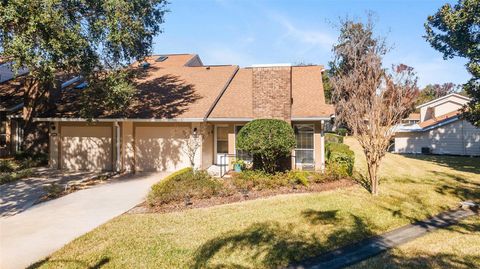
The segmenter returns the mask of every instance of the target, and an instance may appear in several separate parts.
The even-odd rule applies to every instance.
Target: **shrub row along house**
[[[145,62],[134,65],[141,75],[135,81],[137,92],[129,106],[121,112],[100,111],[90,123],[79,115],[78,93],[85,85],[72,85],[63,90],[54,112],[35,119],[40,122],[49,122],[50,140],[49,144],[50,164],[53,168],[75,170],[156,171],[173,171],[190,165],[188,153],[188,134],[196,137],[201,143],[194,161],[196,167],[204,169],[221,165],[229,165],[232,159],[245,154],[237,150],[235,143],[237,132],[248,122],[259,117],[285,120],[294,127],[297,143],[291,165],[297,168],[323,169],[325,161],[324,150],[324,128],[334,111],[332,106],[325,103],[322,81],[323,66],[260,65],[244,68],[233,65],[209,66],[203,64],[198,55],[190,54],[173,54],[148,57]]]
[[[395,137],[395,152],[400,153],[448,154],[457,155],[480,156],[480,130],[461,117],[463,106],[470,101],[470,98],[457,94],[453,93],[442,97],[438,98],[417,107],[420,111],[418,122],[412,122],[401,125],[397,127]],[[408,118],[416,118],[416,114]]]

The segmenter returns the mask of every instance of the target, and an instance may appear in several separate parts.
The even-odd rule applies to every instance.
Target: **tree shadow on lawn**
[[[480,157],[453,156],[449,155],[420,155],[406,154],[402,154],[403,157],[419,160],[431,162],[441,166],[451,168],[458,171],[474,173],[480,173]]]
[[[320,254],[337,247],[372,235],[371,228],[358,216],[351,214],[339,218],[337,210],[327,211],[318,211],[310,209],[302,212],[303,220],[312,225],[326,224],[331,227],[334,223],[347,221],[348,225],[341,227],[333,227],[334,231],[321,238],[310,230],[323,228],[321,226],[299,231],[294,224],[283,224],[273,221],[253,224],[247,228],[241,231],[230,232],[208,241],[198,248],[193,259],[192,268],[275,268],[284,267],[290,264],[304,260]],[[251,265],[244,265],[237,263],[239,258]],[[237,261],[231,262],[227,261],[230,259]]]
[[[381,209],[390,211],[393,217],[408,219],[411,223],[422,220],[427,217],[431,217],[439,212],[453,209],[448,204],[443,205],[437,201],[430,199],[440,199],[439,197],[433,198],[425,188],[428,188],[430,192],[435,192],[447,198],[455,198],[459,201],[473,200],[480,201],[480,182],[476,182],[466,177],[457,174],[444,172],[430,171],[433,176],[418,178],[405,176],[401,177],[393,177],[389,178],[383,177],[380,180],[380,196],[371,200]],[[355,175],[355,179],[368,191],[369,189],[368,178],[363,174],[358,171]],[[388,195],[383,195],[382,186],[390,185],[388,189]],[[410,184],[411,186],[402,187],[401,184]]]
[[[67,264],[71,265],[75,265],[81,268],[90,269],[99,269],[103,267],[105,265],[110,262],[110,258],[106,257],[104,257],[101,259],[92,266],[85,262],[77,260],[59,259],[54,259],[46,258],[27,267],[27,269],[34,269],[39,268],[44,265],[51,264],[59,264],[64,265],[61,267],[65,267]]]

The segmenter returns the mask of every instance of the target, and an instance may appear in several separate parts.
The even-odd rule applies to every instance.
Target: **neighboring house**
[[[411,113],[408,117],[402,120],[402,124],[405,125],[412,125],[416,124],[420,122],[420,113]]]
[[[469,102],[470,98],[457,94],[453,93],[446,96],[428,102],[417,107],[420,111],[420,121],[418,124],[397,126],[395,137],[395,152],[400,153],[421,153],[444,154],[461,155],[476,156],[480,155],[480,130],[461,117],[461,110],[464,105]]]
[[[137,92],[129,107],[120,113],[100,111],[91,123],[79,116],[78,90],[68,88],[63,92],[55,113],[35,120],[50,122],[50,165],[55,168],[73,170],[158,171],[171,171],[189,166],[189,160],[185,152],[186,140],[184,133],[195,133],[206,130],[202,145],[197,154],[195,163],[198,168],[206,169],[212,166],[229,165],[230,161],[238,157],[248,158],[248,154],[237,150],[235,143],[236,136],[241,127],[253,119],[270,118],[285,120],[293,125],[297,141],[297,149],[293,152],[292,167],[322,170],[325,162],[323,129],[333,112],[333,107],[325,103],[322,80],[323,66],[258,65],[242,69],[235,65],[205,66],[196,54],[175,54],[149,57],[146,62],[135,65],[141,75],[136,81]]]
[[[22,75],[28,73],[28,70],[24,69],[21,70],[15,75],[11,68],[11,64],[7,62],[0,63],[0,157],[7,157],[12,155],[19,151],[22,142],[23,134],[23,120],[22,116],[23,106],[23,92],[21,88],[23,81]]]

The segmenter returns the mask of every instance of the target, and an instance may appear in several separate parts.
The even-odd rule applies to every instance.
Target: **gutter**
[[[137,122],[202,122],[205,121],[201,118],[186,118],[164,119],[153,119],[128,118],[113,118],[109,119],[93,119],[90,121],[97,122],[124,122],[128,121]],[[83,118],[62,118],[48,117],[46,118],[34,118],[35,123],[36,122],[40,121],[59,122],[87,122],[90,120]]]
[[[293,117],[292,116],[291,121],[316,121],[327,120],[331,120],[331,116],[322,116],[318,117]]]
[[[228,80],[219,94],[216,98],[212,105],[210,107],[203,119],[204,122],[206,122],[208,117],[209,117],[215,107],[225,92],[228,87],[239,70],[239,66],[236,66],[236,68],[234,72],[233,72],[231,76]]]
[[[442,126],[456,121],[460,119],[459,116],[456,116],[443,121],[436,124],[425,128],[415,129],[402,129],[394,131],[400,133],[421,132],[428,131]]]
[[[242,122],[251,121],[255,118],[209,118],[205,121],[210,122]]]

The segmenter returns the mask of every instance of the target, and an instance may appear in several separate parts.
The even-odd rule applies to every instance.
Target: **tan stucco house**
[[[461,117],[461,110],[465,104],[469,102],[470,98],[454,93],[438,98],[417,107],[420,111],[418,123],[410,123],[397,126],[395,136],[395,152],[400,153],[421,153],[444,154],[475,156],[480,156],[480,129],[476,127]]]
[[[285,120],[294,127],[297,139],[297,149],[293,152],[292,165],[296,168],[308,167],[318,170],[323,169],[325,161],[323,131],[333,112],[333,107],[325,103],[322,80],[323,66],[262,65],[240,68],[235,65],[204,65],[197,54],[173,54],[148,57],[145,63],[135,64],[142,74],[136,79],[137,93],[129,107],[120,113],[99,112],[90,123],[79,116],[75,100],[76,93],[81,87],[69,87],[62,94],[55,113],[35,120],[50,122],[50,164],[52,168],[75,170],[156,171],[172,171],[191,165],[185,151],[186,140],[184,133],[194,133],[203,129],[202,143],[195,157],[195,164],[198,168],[207,169],[213,166],[228,165],[232,159],[246,155],[235,148],[235,137],[241,127],[253,119],[272,118]]]

